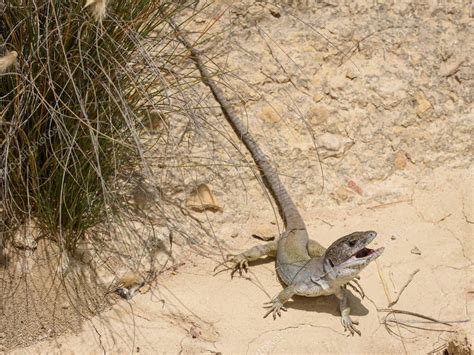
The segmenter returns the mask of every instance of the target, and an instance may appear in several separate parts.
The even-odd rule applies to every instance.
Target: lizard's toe
[[[352,336],[356,333],[360,336],[361,336],[361,332],[354,326],[359,324],[359,322],[358,321],[354,321],[348,316],[341,318],[341,321],[344,328],[344,331],[349,331]]]
[[[265,308],[270,308],[264,316],[265,319],[268,315],[272,314],[273,319],[275,320],[277,316],[281,318],[281,311],[285,311],[287,310],[283,305],[277,298],[273,300],[265,303]]]
[[[248,271],[248,261],[246,257],[240,254],[238,255],[233,255],[229,256],[229,262],[234,265],[232,266],[231,279],[237,271],[241,277],[243,271],[247,273]]]

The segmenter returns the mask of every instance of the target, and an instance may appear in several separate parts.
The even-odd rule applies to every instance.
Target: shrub
[[[0,146],[0,192],[4,238],[17,226],[31,218],[66,250],[74,250],[86,231],[103,220],[118,197],[110,186],[113,178],[137,165],[143,152],[138,136],[141,121],[151,109],[159,110],[166,98],[159,80],[160,68],[172,59],[163,50],[167,44],[166,34],[160,35],[168,18],[174,15],[184,7],[175,1],[123,0],[88,0],[86,4],[80,1],[60,0],[11,0],[0,3],[0,10],[3,14],[0,26],[0,55],[7,60],[0,74]],[[148,54],[162,50],[161,61],[158,66]],[[153,41],[145,40],[153,31],[157,32]]]

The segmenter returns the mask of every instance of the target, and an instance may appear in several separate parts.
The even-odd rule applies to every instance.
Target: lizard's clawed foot
[[[244,255],[240,254],[236,255],[230,254],[228,254],[225,261],[219,264],[215,267],[214,272],[219,267],[223,265],[229,263],[233,265],[229,268],[232,270],[231,273],[231,278],[233,278],[234,274],[238,271],[241,277],[243,271],[247,273],[248,271],[248,261],[246,257]]]
[[[282,302],[277,297],[272,300],[273,301],[266,302],[264,307],[269,309],[265,315],[264,316],[265,319],[271,312],[274,320],[275,320],[277,315],[281,318],[281,311],[286,311],[288,310],[284,307]]]
[[[341,322],[344,328],[344,331],[349,331],[352,336],[356,333],[360,336],[361,336],[361,332],[354,326],[359,324],[358,321],[353,321],[350,317],[349,315],[343,315],[341,319]]]

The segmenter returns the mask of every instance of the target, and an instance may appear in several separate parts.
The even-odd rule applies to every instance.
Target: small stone
[[[196,326],[192,326],[189,332],[192,338],[197,338],[201,336],[202,335],[202,331],[197,327]]]
[[[339,157],[343,156],[346,151],[353,145],[353,142],[345,137],[335,134],[328,133],[324,133],[316,138],[316,142],[318,149],[319,156],[323,159],[330,157]]]
[[[267,224],[260,224],[252,235],[252,237],[265,241],[270,241],[275,239],[275,228]]]
[[[415,246],[411,251],[411,253],[416,255],[420,255],[422,254],[420,250]]]
[[[329,117],[329,112],[327,108],[323,106],[319,105],[314,107],[313,107],[308,114],[309,118],[309,122],[310,121],[312,125],[319,125],[325,123]]]
[[[396,169],[399,170],[403,170],[407,165],[408,159],[406,153],[403,151],[398,151],[395,156],[394,163]]]
[[[432,108],[432,106],[430,102],[422,91],[420,91],[415,94],[416,106],[416,112],[417,116],[422,117],[426,112]]]
[[[233,233],[232,231],[231,238],[237,238],[239,236],[239,232],[238,231],[234,231]]]
[[[344,186],[340,186],[332,195],[333,197],[338,203],[343,202],[347,202],[353,199],[354,195],[353,194],[349,189]]]
[[[348,185],[349,188],[354,191],[360,195],[363,195],[363,191],[361,187],[354,181],[353,180],[349,180],[347,185]]]
[[[325,96],[321,93],[317,93],[313,96],[313,100],[315,103],[319,103],[324,97]]]
[[[70,302],[69,301],[65,301],[67,302],[63,302],[61,305],[61,308],[64,309],[68,309],[70,305]]]
[[[276,123],[280,121],[281,119],[281,113],[277,111],[279,110],[277,108],[270,106],[265,106],[258,114],[257,112],[257,117],[263,121],[265,121],[271,123]]]
[[[214,212],[218,211],[222,212],[223,210],[217,201],[217,200],[209,186],[205,184],[199,184],[190,194],[186,202],[186,205],[188,208],[197,212],[203,212],[207,210]]]
[[[0,339],[2,339],[6,337],[6,333],[4,332],[0,332]]]
[[[391,238],[391,240],[396,240],[396,236],[392,235]]]
[[[346,72],[346,77],[350,79],[351,80],[352,80],[358,77],[358,75],[354,70],[350,69],[349,68]]]

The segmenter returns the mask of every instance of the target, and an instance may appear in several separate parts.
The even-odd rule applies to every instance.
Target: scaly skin
[[[248,262],[264,256],[272,256],[276,254],[276,270],[282,281],[287,287],[276,297],[272,300],[268,314],[279,315],[284,303],[295,294],[300,294],[311,297],[329,294],[335,294],[340,300],[341,315],[344,328],[352,334],[360,332],[354,327],[355,323],[349,318],[350,310],[348,306],[345,285],[355,278],[363,267],[382,253],[383,248],[376,251],[370,251],[371,255],[355,257],[355,253],[365,250],[365,246],[375,237],[376,232],[357,232],[341,238],[335,242],[326,250],[317,242],[309,239],[305,224],[296,206],[279,178],[278,174],[271,164],[266,156],[250,133],[247,126],[241,121],[208,71],[199,53],[179,30],[176,24],[172,23],[173,28],[182,44],[188,49],[200,72],[203,83],[209,87],[214,97],[219,103],[224,116],[239,138],[247,148],[260,171],[263,181],[274,198],[285,226],[285,230],[277,242],[253,248],[230,259],[233,264],[232,276],[236,271],[243,272],[248,266]]]

